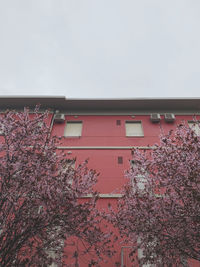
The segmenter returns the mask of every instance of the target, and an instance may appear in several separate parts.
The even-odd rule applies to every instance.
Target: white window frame
[[[64,168],[65,170],[70,169],[71,172],[72,170],[72,174],[73,173],[76,167],[76,160],[74,159],[66,159],[66,162],[64,164]],[[69,182],[70,185],[72,185],[73,181],[73,179],[70,179]]]
[[[138,258],[139,260],[143,258],[144,256],[144,248],[138,248]],[[155,264],[148,263],[140,265],[140,267],[156,267],[156,266]],[[156,242],[156,238],[155,241],[148,242],[148,244],[146,245],[151,246]],[[139,236],[137,241],[138,245],[142,244],[141,243],[141,239]],[[154,254],[150,257],[156,257],[156,253],[152,253]]]
[[[145,186],[145,185],[147,182],[147,177],[146,175],[138,174],[136,177],[132,178],[131,180],[133,191],[134,189],[134,185],[135,185],[133,181],[134,178],[136,179],[137,185],[140,192],[142,194],[144,190]],[[137,163],[133,160],[130,160],[130,162],[131,168],[137,167],[136,166]]]
[[[81,121],[67,121],[65,126],[64,133],[64,137],[70,138],[71,137],[81,137],[82,135],[83,122]],[[70,125],[74,125],[72,124],[77,125],[75,124],[80,124],[80,130],[78,134],[67,134],[67,129],[69,126]]]
[[[142,123],[142,121],[125,121],[125,127],[126,133],[126,137],[144,137],[144,133]],[[133,131],[133,134],[130,134],[130,129],[128,129],[128,125],[133,125],[136,124],[134,125],[139,124],[141,127],[141,132],[139,133],[134,133]]]
[[[1,126],[0,129],[0,136],[4,135],[5,131],[4,133],[4,126]]]
[[[200,122],[196,121],[191,121],[193,120],[189,121],[188,122],[188,126],[194,131],[197,136],[200,136]]]

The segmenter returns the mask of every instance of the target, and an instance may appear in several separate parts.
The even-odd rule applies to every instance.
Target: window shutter
[[[126,136],[143,136],[143,131],[141,122],[137,122],[133,121],[134,122],[130,121],[132,122],[126,122],[125,127],[126,125]]]
[[[81,136],[82,130],[82,122],[70,122],[68,121],[65,128],[64,136],[66,137]]]

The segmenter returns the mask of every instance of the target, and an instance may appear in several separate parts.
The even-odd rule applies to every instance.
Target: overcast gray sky
[[[0,0],[0,95],[62,95],[72,98],[100,98],[169,97],[200,97],[200,0],[195,0]]]

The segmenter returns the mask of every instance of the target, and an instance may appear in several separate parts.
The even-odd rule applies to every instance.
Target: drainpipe
[[[52,114],[52,116],[49,130],[50,134],[51,134],[54,122],[55,114],[59,112],[56,110],[57,111],[54,110]]]

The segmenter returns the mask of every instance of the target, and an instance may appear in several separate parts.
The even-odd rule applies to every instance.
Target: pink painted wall
[[[66,137],[62,139],[62,145],[67,146],[134,146],[136,145],[141,146],[152,145],[158,141],[158,136],[162,131],[167,132],[171,129],[175,129],[176,125],[185,120],[193,120],[193,115],[181,116],[176,116],[176,121],[173,123],[169,123],[165,122],[163,116],[160,123],[151,123],[149,115],[138,115],[133,118],[130,116],[97,116],[93,115],[87,116],[78,116],[66,116],[66,121],[83,121],[82,137],[73,137],[75,138]],[[144,133],[144,137],[126,137],[125,132],[125,121],[142,121],[143,129]],[[64,133],[65,123],[60,124],[54,124],[52,134],[57,135],[62,137]],[[121,120],[121,125],[116,125],[116,120]]]
[[[66,116],[66,120],[73,121],[82,121],[83,125],[81,137],[63,137],[65,125],[65,123],[61,124],[54,124],[52,131],[52,135],[62,136],[61,145],[67,147],[74,146],[110,146],[142,146],[153,145],[159,142],[159,136],[161,132],[167,133],[169,130],[174,129],[180,122],[184,121],[192,120],[194,116],[176,116],[176,121],[173,123],[166,123],[162,115],[161,123],[151,123],[149,115],[137,116],[133,118],[130,116],[97,116],[93,115],[89,116],[80,116],[77,117],[73,116]],[[69,158],[77,158],[76,164],[78,164],[86,159],[89,159],[88,167],[97,170],[100,174],[96,188],[101,194],[112,193],[119,193],[121,188],[126,181],[125,174],[126,170],[128,170],[130,166],[129,160],[132,158],[130,149],[84,149],[86,150],[78,149],[74,150],[67,149],[66,152],[71,151]],[[144,137],[126,137],[125,128],[125,121],[142,121]],[[117,253],[108,263],[102,263],[101,267],[109,267],[114,266],[115,261],[120,262],[121,247],[124,245],[117,243],[119,244],[115,244]],[[99,199],[99,207],[106,209],[109,202],[116,203],[117,199]],[[87,256],[84,256],[81,263],[81,267],[87,266]],[[193,261],[191,261],[189,266],[200,267],[200,264]],[[118,157],[123,157],[123,164],[118,163]],[[121,120],[121,125],[116,125],[116,120]],[[127,258],[127,267],[130,267],[131,265]]]

